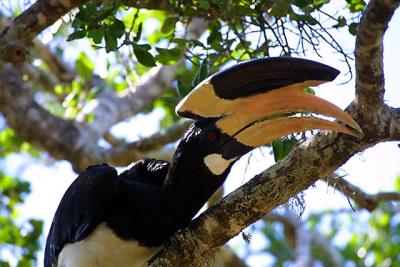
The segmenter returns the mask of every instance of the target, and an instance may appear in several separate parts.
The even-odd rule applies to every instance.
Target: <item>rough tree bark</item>
[[[149,262],[148,266],[201,266],[208,256],[247,226],[263,217],[275,208],[285,203],[292,197],[306,189],[322,177],[329,177],[352,156],[380,142],[392,140],[400,140],[400,109],[391,107],[384,103],[383,36],[393,14],[400,4],[400,0],[371,0],[364,12],[358,30],[356,42],[356,98],[348,108],[349,113],[358,121],[364,132],[364,137],[360,139],[340,134],[322,132],[297,147],[284,159],[255,177],[194,220],[186,229],[175,235],[155,257]],[[8,125],[14,129],[20,137],[47,151],[56,158],[69,160],[78,172],[88,165],[99,162],[107,162],[117,165],[123,165],[155,152],[163,145],[176,140],[187,127],[186,121],[165,132],[131,144],[116,145],[109,149],[100,148],[97,143],[98,139],[106,135],[110,126],[143,110],[148,104],[146,98],[155,99],[168,89],[174,77],[175,66],[156,68],[135,89],[127,88],[123,96],[117,96],[110,90],[105,90],[103,95],[99,95],[94,104],[82,112],[93,112],[95,119],[90,125],[81,120],[66,120],[52,115],[36,102],[29,84],[24,81],[22,65],[8,63],[1,66],[0,73],[0,111],[7,121]],[[62,0],[43,1],[39,0],[12,22],[0,35],[1,60],[16,63],[23,62],[35,36],[73,8],[86,1]],[[129,1],[132,6],[165,9],[169,9],[168,1]],[[196,27],[188,29],[188,33],[198,37],[205,28],[205,24],[197,20]],[[341,190],[345,193],[358,191],[341,180],[336,180],[344,186]],[[376,198],[375,202],[384,199],[399,199],[398,193]],[[357,202],[370,197],[359,192]],[[47,11],[50,6],[52,13]],[[348,194],[352,199],[354,194]]]

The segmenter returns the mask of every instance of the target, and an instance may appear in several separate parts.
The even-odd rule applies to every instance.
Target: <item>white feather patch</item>
[[[100,224],[85,240],[71,244],[65,245],[59,256],[58,260],[57,267],[113,267],[141,267],[161,248],[150,248],[141,246],[135,241],[127,241],[119,238],[104,224]]]
[[[230,159],[225,159],[219,154],[217,154],[213,153],[215,154],[210,154],[205,157],[204,158],[204,162],[205,164],[211,172],[215,175],[219,175],[223,173],[230,165],[236,158]]]

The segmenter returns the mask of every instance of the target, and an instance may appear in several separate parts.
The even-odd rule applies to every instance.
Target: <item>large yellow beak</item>
[[[268,144],[272,141],[288,134],[316,129],[331,130],[359,137],[363,134],[358,124],[345,112],[332,103],[306,92],[304,88],[321,84],[327,80],[311,80],[303,79],[303,81],[290,83],[282,87],[262,91],[258,89],[256,94],[240,96],[232,99],[221,98],[216,90],[211,77],[197,87],[180,102],[176,108],[177,113],[183,116],[195,118],[218,118],[216,124],[220,131],[235,138],[239,142],[250,147],[255,147]],[[336,122],[318,118],[299,116],[305,113],[311,113],[333,118]]]

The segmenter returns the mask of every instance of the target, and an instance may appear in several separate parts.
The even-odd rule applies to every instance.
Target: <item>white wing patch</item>
[[[57,267],[109,267],[113,266],[124,267],[141,267],[161,248],[150,248],[141,246],[135,241],[127,241],[119,238],[104,224],[100,224],[86,239],[72,244],[68,244],[64,247],[59,256]]]

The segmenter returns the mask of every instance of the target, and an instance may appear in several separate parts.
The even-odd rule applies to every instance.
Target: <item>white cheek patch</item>
[[[219,175],[223,173],[229,166],[232,162],[236,160],[236,158],[230,159],[225,159],[219,154],[211,154],[204,157],[204,162],[211,172],[215,175]]]

